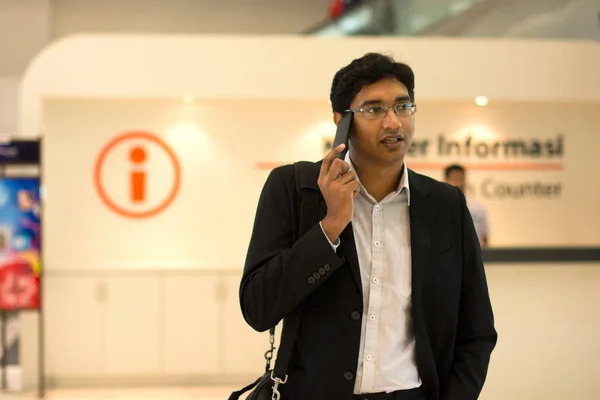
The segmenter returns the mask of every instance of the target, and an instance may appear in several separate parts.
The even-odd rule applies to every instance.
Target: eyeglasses
[[[387,114],[390,107],[398,117],[404,117],[413,115],[416,111],[416,104],[412,103],[398,103],[391,106],[379,105],[369,105],[359,109],[349,109],[345,112],[359,112],[364,113],[365,117],[369,119],[376,119],[385,117]]]

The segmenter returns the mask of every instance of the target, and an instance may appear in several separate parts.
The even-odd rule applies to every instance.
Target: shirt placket
[[[379,203],[373,206],[372,211],[372,232],[371,245],[372,263],[369,286],[369,305],[366,316],[367,320],[366,325],[366,339],[363,360],[363,380],[364,388],[370,390],[373,388],[376,371],[376,362],[378,354],[378,345],[379,312],[381,307],[382,293],[381,287],[382,281],[382,274],[384,270],[383,243],[383,224],[384,220],[383,209],[383,205]]]

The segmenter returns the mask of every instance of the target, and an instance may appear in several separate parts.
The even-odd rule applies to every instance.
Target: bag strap
[[[238,400],[242,396],[241,395],[250,390],[255,388],[260,382],[263,378],[264,377],[259,377],[256,381],[237,391],[232,392],[232,393],[228,399],[229,400]]]
[[[305,188],[303,181],[311,178],[309,168],[314,168],[313,163],[301,162],[294,163],[296,182],[296,187],[301,199],[301,207],[298,228],[297,239],[303,235],[313,227],[318,218],[320,196],[318,191],[310,188]],[[299,304],[284,320],[280,344],[274,369],[274,377],[281,379],[281,383],[285,383],[287,379],[287,371],[292,352],[295,339],[300,323],[302,311],[302,304]],[[275,326],[270,331],[273,340],[275,331]]]
[[[301,201],[301,206],[297,225],[298,229],[295,233],[294,242],[313,227],[318,218],[320,195],[315,182],[311,182],[315,177],[311,173],[315,163],[303,162],[298,162],[294,164],[296,189]],[[287,371],[292,352],[295,339],[300,323],[303,305],[299,304],[288,316],[284,318],[280,346],[278,351],[274,369],[271,373],[271,378],[274,382],[273,388],[273,399],[279,399],[278,386],[287,382]],[[265,353],[266,363],[266,373],[269,373],[271,360],[274,352],[275,326],[269,329],[270,339],[270,349]],[[254,382],[240,390],[232,393],[228,400],[238,400],[242,394],[258,386],[264,377],[260,377]]]

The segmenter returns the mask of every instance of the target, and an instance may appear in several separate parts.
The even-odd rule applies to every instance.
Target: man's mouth
[[[388,136],[384,138],[384,139],[380,141],[385,144],[394,144],[404,140],[402,136],[400,135],[395,135],[393,136]]]

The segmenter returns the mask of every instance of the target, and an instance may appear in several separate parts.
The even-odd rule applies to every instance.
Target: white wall
[[[418,73],[416,93],[421,100],[470,100],[479,95],[486,95],[493,101],[577,101],[592,102],[600,100],[600,47],[597,43],[530,41],[376,38],[328,39],[308,37],[206,36],[113,36],[81,36],[54,43],[31,66],[21,86],[19,133],[25,136],[37,136],[41,131],[41,98],[50,96],[150,97],[169,98],[192,94],[199,98],[220,99],[299,99],[327,101],[332,75],[343,65],[368,51],[381,51],[394,54],[398,59],[409,62]],[[534,60],[538,63],[522,62],[515,73],[515,60]],[[570,79],[560,79],[563,73]]]
[[[18,94],[20,81],[27,65],[49,40],[50,36],[50,0],[0,0],[0,135],[13,135],[17,134],[18,104]]]
[[[18,114],[17,110],[18,104],[18,97],[20,81],[19,76],[7,76],[3,77],[0,77],[0,135],[13,135],[17,133],[18,120]]]
[[[177,100],[114,100],[54,99],[45,101],[44,131],[45,135],[44,164],[48,194],[45,211],[46,269],[128,268],[183,267],[190,265],[216,268],[242,265],[252,226],[257,199],[269,169],[256,168],[261,163],[285,163],[300,159],[317,161],[323,154],[323,139],[332,137],[335,131],[329,105],[323,101],[263,100],[199,100],[190,105]],[[416,154],[409,159],[408,166],[441,180],[443,167],[450,162],[464,162],[473,167],[469,177],[474,193],[489,209],[491,229],[491,244],[495,246],[600,246],[600,231],[590,226],[590,220],[600,221],[600,186],[584,184],[595,181],[597,160],[595,151],[600,145],[596,129],[600,124],[600,103],[518,103],[496,102],[486,107],[478,107],[472,102],[429,102],[419,101],[416,117],[415,143],[429,140],[426,157]],[[163,138],[176,153],[182,168],[182,184],[175,200],[166,212],[145,220],[131,220],[115,213],[102,202],[94,185],[94,169],[102,147],[119,134],[137,129],[148,130]],[[146,142],[133,140],[115,148],[105,163],[103,183],[117,203],[128,209],[142,211],[158,204],[169,192],[173,174],[170,164],[160,149],[148,145],[149,159],[146,169],[150,191],[147,206],[133,206],[128,198],[129,174],[133,167],[127,153],[134,144]],[[501,146],[498,157],[478,158],[473,147],[469,156],[439,156],[438,151],[439,134],[447,141],[465,141],[470,136],[473,144],[523,140],[556,141],[557,135],[562,135],[563,157],[506,156]],[[512,188],[533,184],[561,187],[556,196],[537,196],[529,192],[518,198],[497,193],[490,199],[481,192],[481,185],[489,180]],[[542,169],[556,163],[560,166],[559,170]],[[498,162],[501,168],[520,167],[515,170],[497,169]]]
[[[258,373],[267,337],[254,334],[240,319],[236,290],[256,198],[267,171],[253,168],[258,161],[285,162],[298,158],[317,159],[321,153],[322,138],[331,132],[331,119],[327,96],[332,75],[340,66],[367,51],[396,49],[396,55],[414,65],[417,75],[418,135],[436,135],[441,128],[461,135],[466,120],[483,124],[497,136],[552,135],[556,129],[566,132],[565,170],[548,176],[565,180],[565,196],[559,203],[521,203],[522,208],[552,214],[538,232],[524,213],[518,222],[532,226],[502,226],[495,220],[495,243],[555,244],[564,234],[547,235],[546,230],[564,227],[572,240],[569,244],[598,244],[597,195],[589,175],[598,168],[583,166],[586,160],[598,163],[588,151],[596,146],[597,110],[600,98],[600,46],[587,44],[484,41],[357,39],[334,41],[291,38],[172,38],[155,37],[81,38],[64,41],[47,50],[30,69],[21,90],[20,132],[25,137],[45,132],[48,194],[44,240],[48,242],[46,293],[48,374],[60,382],[121,382],[214,381],[217,377],[233,380]],[[591,398],[600,388],[592,375],[600,349],[594,343],[600,329],[595,306],[599,301],[600,269],[598,264],[569,265],[489,265],[487,269],[500,338],[482,400]],[[94,161],[103,144],[123,130],[154,129],[175,148],[184,166],[182,191],[166,212],[150,220],[126,220],[106,210],[92,187]],[[35,316],[24,315],[23,352],[26,384],[36,384]],[[474,108],[469,102],[480,93],[491,98],[488,109]],[[253,355],[240,361],[240,352],[228,353],[228,345],[244,347]],[[110,169],[117,183],[127,165],[116,162]],[[193,105],[181,105],[181,96],[189,92],[199,98]],[[195,122],[197,129],[170,130],[180,122]],[[489,204],[496,215],[508,215],[503,203]],[[233,61],[255,59],[258,53],[268,62],[239,64]],[[180,363],[172,357],[183,349],[200,352],[186,354]],[[196,354],[217,362],[209,371]],[[514,60],[526,57],[530,62],[520,64],[518,74],[514,74]],[[562,220],[555,213],[572,213],[575,222]],[[218,52],[222,55],[220,63],[205,63]],[[206,193],[222,195],[219,202]],[[567,73],[569,80],[559,79],[559,73]],[[227,231],[233,223],[239,231]]]
[[[244,243],[248,242],[257,198],[269,171],[254,169],[257,161],[286,160],[311,155],[315,159],[320,156],[320,135],[310,131],[324,121],[330,122],[326,103],[239,101],[217,101],[186,105],[178,101],[76,100],[47,100],[44,129],[46,139],[44,153],[48,198],[45,210],[46,221],[47,269],[54,269],[141,268],[199,267],[214,268],[240,267],[243,263],[246,249]],[[167,211],[152,218],[137,220],[125,218],[113,212],[102,203],[94,186],[94,168],[101,148],[119,134],[133,129],[148,130],[165,139],[178,156],[182,171],[182,184],[178,195]],[[126,153],[133,144],[146,142],[134,140],[114,149],[115,156],[107,158],[103,181],[116,202],[129,209],[136,210],[127,197],[128,177],[132,167]],[[160,201],[169,190],[172,180],[172,169],[158,148],[148,145],[148,188],[157,188],[157,195],[149,194],[147,209]]]
[[[51,30],[50,9],[50,0],[0,0],[0,76],[21,75],[30,61],[50,39]]]

